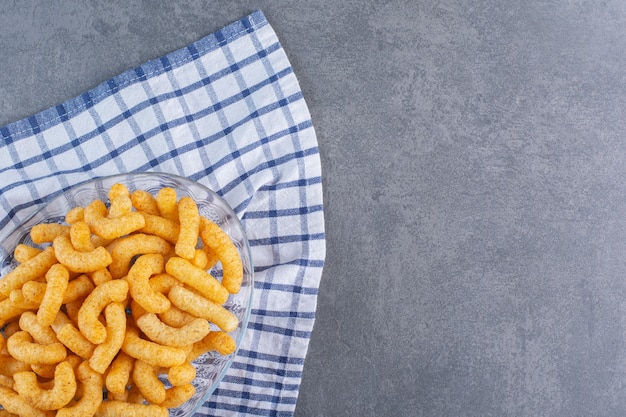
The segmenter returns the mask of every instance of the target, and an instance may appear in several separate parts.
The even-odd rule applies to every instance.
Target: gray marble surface
[[[277,32],[298,76],[317,130],[323,168],[328,257],[319,294],[318,312],[295,416],[625,416],[626,404],[626,3],[622,1],[373,1],[127,1],[3,1],[0,5],[0,125],[17,120],[74,96],[127,69],[185,45],[260,7]]]

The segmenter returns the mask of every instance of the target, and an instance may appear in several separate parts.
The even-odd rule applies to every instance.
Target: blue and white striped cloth
[[[295,75],[274,31],[261,12],[258,11],[188,46],[115,77],[73,99],[27,118],[0,128],[0,238],[52,195],[91,178],[125,172],[144,171],[168,172],[191,178],[218,192],[236,211],[248,234],[255,268],[255,292],[249,326],[236,359],[218,388],[200,410],[198,415],[223,416],[241,415],[286,416],[293,414],[316,309],[316,300],[325,254],[321,172],[317,141],[308,110]]]

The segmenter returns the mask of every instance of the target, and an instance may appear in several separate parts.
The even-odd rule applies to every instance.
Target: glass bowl
[[[253,287],[253,267],[248,240],[241,224],[233,210],[219,195],[202,185],[186,178],[170,174],[147,172],[143,173],[128,173],[99,178],[85,182],[55,196],[10,233],[0,244],[0,276],[4,276],[18,265],[12,254],[16,246],[21,243],[36,246],[30,239],[29,232],[34,225],[41,223],[63,223],[65,215],[69,210],[77,206],[84,207],[96,198],[106,202],[108,189],[115,183],[121,183],[127,186],[131,192],[137,189],[145,190],[155,195],[158,190],[164,187],[173,187],[179,196],[189,196],[195,200],[202,215],[217,223],[232,240],[237,248],[241,257],[244,271],[241,289],[238,294],[231,294],[224,306],[236,315],[240,322],[238,328],[230,334],[236,342],[236,351],[226,357],[216,352],[210,352],[199,357],[193,363],[197,371],[197,375],[193,383],[196,389],[195,395],[183,405],[177,408],[170,409],[170,416],[192,416],[214,391],[235,358],[249,319]],[[221,279],[221,267],[219,263],[210,272],[215,278]],[[167,380],[162,380],[169,387]]]

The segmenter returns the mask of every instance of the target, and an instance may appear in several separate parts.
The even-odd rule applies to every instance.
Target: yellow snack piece
[[[79,298],[76,300],[69,302],[64,305],[66,314],[70,318],[73,323],[77,323],[78,321],[78,313],[83,304],[86,299],[86,297],[82,298]]]
[[[95,200],[84,209],[84,219],[94,234],[106,239],[114,239],[129,234],[142,228],[145,224],[143,216],[136,212],[130,212],[119,217],[113,218],[107,217],[107,210],[105,204],[100,200]]]
[[[131,311],[133,319],[136,322],[142,315],[146,314],[146,311],[136,300],[132,299],[131,302]]]
[[[14,381],[13,378],[5,375],[1,375],[0,373],[0,386],[6,387],[12,389],[13,389],[14,385]],[[0,414],[0,417],[3,415],[1,414]]]
[[[101,246],[106,247],[110,244],[111,244],[114,239],[106,239],[100,236],[93,234],[91,236],[91,240],[94,247],[99,247]]]
[[[88,225],[83,221],[78,221],[71,225],[69,234],[71,243],[74,249],[80,252],[91,252],[95,250],[95,248],[91,239],[91,231]]]
[[[190,383],[182,385],[176,386],[171,387],[166,390],[166,395],[165,400],[161,403],[159,405],[166,408],[173,408],[178,407],[187,401],[195,394],[196,390],[194,386]]]
[[[61,311],[60,310],[51,326],[56,335],[57,339],[65,346],[81,358],[89,359],[94,351],[95,346],[85,338],[81,332],[75,327],[74,323],[66,314]]]
[[[211,332],[204,338],[201,341],[194,343],[191,351],[187,357],[187,361],[192,362],[200,356],[210,351],[216,351],[222,355],[226,356],[234,352],[236,348],[236,344],[233,338],[229,334],[219,331],[217,332]]]
[[[175,222],[159,215],[155,215],[145,212],[139,212],[144,217],[145,223],[144,227],[141,230],[142,233],[158,236],[169,242],[174,244],[177,242],[180,231],[180,226]]]
[[[0,375],[10,376],[11,377],[18,372],[22,372],[30,370],[30,364],[17,359],[11,356],[2,354],[4,355],[0,355]]]
[[[71,365],[76,375],[77,370],[79,366],[83,361],[83,359],[76,355],[72,354],[68,354],[68,355],[65,360],[66,361]]]
[[[114,302],[107,305],[105,309],[106,327],[107,335],[105,341],[96,347],[89,361],[90,367],[99,373],[104,374],[115,356],[120,350],[125,337],[126,323],[126,319],[125,308],[123,304],[118,302]]]
[[[71,281],[69,281],[62,300],[62,304],[66,304],[76,300],[87,296],[95,287],[87,275],[84,274]],[[40,305],[47,288],[47,284],[34,281],[30,281],[25,283],[21,290],[26,301]],[[15,292],[14,290],[11,294]]]
[[[74,248],[68,236],[59,236],[53,240],[53,246],[55,255],[58,260],[71,271],[80,273],[91,272],[104,268],[112,262],[111,254],[103,247],[99,247],[90,252],[80,252]]]
[[[89,359],[93,354],[95,347],[90,341],[86,339],[82,333],[72,324],[62,325],[56,333],[57,339],[70,350],[83,359]]]
[[[43,282],[33,281],[28,281],[23,285],[21,289],[12,291],[9,297],[12,300],[17,303],[20,302],[27,302],[38,307],[42,300],[46,290],[47,284]]]
[[[39,307],[39,303],[34,302],[26,298],[22,289],[16,289],[11,291],[9,298],[4,301],[9,301],[12,306],[18,312],[20,308],[22,311],[31,310],[35,310]],[[26,285],[36,281],[30,281],[24,284]],[[2,308],[2,304],[0,304],[0,308]],[[2,314],[0,312],[0,317]]]
[[[227,301],[229,294],[226,288],[222,286],[218,280],[213,277],[206,271],[197,267],[187,260],[177,257],[172,257],[167,262],[165,268],[166,272],[176,278],[181,282],[194,288],[200,292],[205,297],[219,304],[223,304]]]
[[[76,391],[76,381],[73,369],[69,362],[65,361],[57,365],[54,372],[54,382],[52,388],[48,389],[41,389],[38,384],[37,379],[37,375],[33,372],[25,372],[17,373],[13,376],[15,383],[15,390],[31,404],[40,409],[45,410],[57,410],[68,404],[72,399]]]
[[[135,384],[131,384],[126,401],[129,403],[141,404],[143,405],[144,404],[146,400],[141,393]]]
[[[54,379],[54,373],[56,368],[56,364],[31,364],[30,368],[36,375],[42,378],[47,379]],[[53,385],[55,381],[46,381],[45,383],[41,383],[38,385],[42,388],[49,389],[48,385]]]
[[[179,365],[185,362],[187,354],[184,349],[166,346],[146,340],[140,338],[137,329],[127,326],[125,339],[122,348],[125,353],[132,357],[143,361],[155,366],[168,367]]]
[[[135,359],[123,352],[119,352],[117,356],[113,361],[106,376],[105,384],[108,391],[115,394],[120,395],[124,394],[127,391],[126,388],[130,380],[130,378],[134,365]]]
[[[109,391],[107,393],[107,400],[113,400],[118,401],[127,402],[129,397],[129,390],[124,390],[121,394],[117,394]]]
[[[102,401],[103,379],[101,375],[90,368],[87,362],[82,362],[77,369],[76,374],[80,383],[79,389],[82,389],[82,395],[78,401],[71,406],[67,406],[57,411],[56,417],[78,417],[93,416],[101,405]]]
[[[50,326],[42,326],[37,319],[37,314],[31,311],[26,311],[20,316],[19,325],[24,331],[28,332],[35,342],[42,345],[45,345],[59,342],[54,332]]]
[[[223,272],[222,284],[230,293],[234,294],[239,293],[243,279],[243,265],[240,257],[235,245],[224,231],[215,223],[203,216],[200,221],[200,235],[203,243],[214,251],[222,264]]]
[[[152,276],[149,280],[149,284],[151,288],[155,291],[165,295],[169,292],[172,287],[176,285],[182,286],[184,284],[178,280],[171,275],[163,272],[164,273],[158,273]]]
[[[178,201],[178,211],[180,228],[178,238],[175,247],[175,253],[180,257],[184,259],[191,260],[194,258],[199,237],[200,217],[197,205],[193,199],[185,196]]]
[[[129,196],[117,196],[111,200],[111,205],[108,212],[108,218],[114,219],[121,218],[128,215],[132,213],[132,203]],[[132,216],[136,217],[135,215]]]
[[[13,270],[4,276],[0,281],[0,296],[5,298],[9,296],[10,292],[14,289],[20,288],[25,282],[32,280],[44,275],[52,265],[57,262],[54,251],[52,247],[48,247],[42,252],[18,266]]]
[[[61,236],[68,236],[70,228],[69,226],[63,225],[56,223],[45,223],[34,225],[31,229],[30,234],[32,241],[36,244],[40,244],[52,242],[56,237]]]
[[[159,254],[163,256],[167,255],[170,251],[172,247],[168,242],[157,236],[147,235],[142,233],[138,233],[115,241],[110,246],[111,255],[114,261],[109,266],[109,270],[113,279],[118,279],[123,277],[128,274],[130,267],[131,260],[137,255],[154,254]]]
[[[112,302],[125,302],[128,292],[128,283],[124,280],[113,280],[104,283],[96,287],[83,303],[78,312],[78,319],[77,324],[82,334],[92,343],[99,344],[105,341],[107,332],[105,326],[97,319],[104,307]]]
[[[159,319],[165,324],[172,327],[179,328],[193,321],[196,317],[172,305],[169,309],[162,313],[158,314]]]
[[[126,402],[118,401],[112,400],[114,401],[105,401],[104,400],[93,417],[121,417],[125,416],[140,417],[168,417],[169,413],[168,409],[157,405]]]
[[[162,254],[146,254],[137,258],[134,264],[130,269],[126,278],[128,282],[131,297],[143,308],[147,311],[153,313],[159,313],[167,310],[171,304],[167,297],[153,289],[149,284],[150,277],[163,271],[164,262]]]
[[[159,190],[155,198],[161,217],[177,222],[179,220],[177,204],[177,195],[176,191],[172,188],[168,187],[164,187]]]
[[[96,287],[92,282],[87,275],[83,274],[68,283],[63,299],[63,304],[74,301],[80,298],[86,297]]]
[[[193,315],[183,311],[172,305],[165,311],[157,314],[158,318],[165,324],[169,326],[179,328],[196,319]],[[172,276],[166,273],[161,273],[150,278],[149,283],[153,290],[163,294],[167,295],[173,286],[181,286],[184,284]]]
[[[128,214],[131,213],[133,207],[128,188],[124,184],[118,183],[112,186],[109,190],[108,195],[110,202],[110,206],[108,212],[108,218],[119,218]]]
[[[65,220],[66,224],[72,225],[77,222],[85,220],[84,219],[84,211],[83,207],[77,206],[72,209],[66,213]]]
[[[29,309],[31,307],[16,304],[10,299],[8,298],[0,301],[0,326],[1,326],[10,321]]]
[[[152,195],[148,192],[144,190],[136,190],[132,192],[130,197],[133,205],[138,212],[146,213],[151,215],[160,216],[160,212],[156,201]]]
[[[195,266],[203,270],[207,270],[209,265],[209,259],[207,254],[205,250],[200,249],[196,249],[194,255],[193,259],[189,261]]]
[[[69,274],[66,268],[60,264],[55,264],[50,268],[46,274],[47,286],[37,313],[37,319],[40,325],[44,327],[50,326],[54,320],[62,304],[64,295],[68,285],[69,278]]]
[[[114,200],[115,198],[122,197],[126,197],[130,198],[130,194],[129,190],[126,185],[125,185],[121,183],[114,183],[110,188],[107,194],[109,200]]]
[[[236,316],[221,305],[210,300],[183,287],[175,286],[170,291],[168,297],[175,306],[197,317],[203,318],[215,324],[221,329],[227,332],[232,332],[237,328],[239,321]]]
[[[191,383],[195,379],[196,375],[196,370],[194,366],[189,362],[185,362],[184,364],[170,367],[168,371],[168,379],[170,383],[174,386],[180,386],[185,385]]]
[[[0,386],[0,403],[6,411],[24,417],[50,417],[54,414],[36,408],[30,404],[29,404],[27,400],[12,389],[8,388],[4,386]]]
[[[166,394],[165,386],[163,384],[158,378],[155,366],[147,363],[141,360],[135,360],[132,377],[137,387],[143,395],[149,402],[158,404],[165,400]]]
[[[7,347],[9,354],[18,360],[30,364],[55,364],[64,360],[67,354],[64,345],[59,342],[45,345],[34,343],[32,337],[25,331],[18,331],[7,339]]]
[[[204,245],[202,249],[206,254],[207,258],[207,264],[205,268],[203,269],[209,270],[215,266],[219,261],[219,259],[215,251],[208,246]]]
[[[155,314],[147,313],[137,319],[136,323],[140,330],[151,340],[162,345],[177,347],[185,347],[201,340],[210,332],[210,325],[207,320],[198,318],[179,328],[169,326],[162,322]]]
[[[27,261],[42,252],[42,249],[36,248],[28,245],[22,244],[18,244],[14,250],[13,256],[18,263],[23,263]]]
[[[101,284],[105,282],[111,281],[113,278],[111,274],[107,268],[103,268],[89,273],[89,277],[90,277],[92,281],[96,286]]]

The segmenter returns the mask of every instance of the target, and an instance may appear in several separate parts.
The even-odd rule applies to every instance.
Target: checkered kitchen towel
[[[191,178],[218,192],[236,211],[249,237],[255,269],[255,291],[249,326],[237,357],[219,387],[199,411],[199,415],[293,415],[309,339],[315,316],[317,292],[325,256],[325,244],[320,163],[316,138],[308,110],[292,68],[273,30],[262,13],[258,11],[188,46],[115,77],[73,99],[0,129],[0,236],[4,235],[50,196],[94,177],[134,171],[163,171]]]

